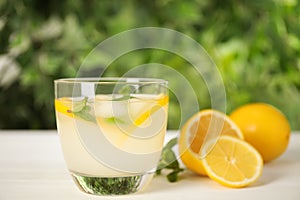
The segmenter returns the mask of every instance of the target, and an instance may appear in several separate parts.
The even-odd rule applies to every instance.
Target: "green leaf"
[[[90,107],[86,105],[87,101],[87,99],[85,96],[84,100],[83,100],[79,102],[73,102],[73,106],[72,111],[74,113],[82,111],[85,107]]]
[[[107,121],[105,122],[111,123],[115,123],[119,124],[120,123],[124,124],[125,123],[122,119],[115,117],[112,117],[104,119]]]
[[[62,32],[63,26],[62,22],[58,17],[54,16],[51,17],[51,18],[46,21],[37,28],[33,34],[33,38],[36,40],[42,41],[47,40],[54,39],[60,36]]]
[[[90,112],[91,108],[87,103],[88,98],[86,97],[79,103],[75,103],[75,104],[72,111],[74,114],[75,115],[87,121],[89,121],[95,123],[96,123],[95,116],[93,116]]]
[[[184,169],[180,167],[179,163],[176,157],[176,155],[172,149],[177,143],[178,139],[177,138],[173,138],[167,143],[163,149],[161,158],[157,167],[156,174],[159,175],[160,175],[163,169],[171,170],[172,171],[167,174],[167,178],[169,182],[175,182],[178,180],[178,176],[180,172],[184,171]]]
[[[83,110],[82,111],[74,113],[75,115],[87,121],[93,122],[96,123],[95,117],[89,113]]]
[[[170,149],[174,147],[177,143],[178,142],[178,138],[174,138],[172,139],[168,142],[164,148],[166,149]]]
[[[183,172],[182,168],[181,170],[175,170],[167,175],[167,178],[169,182],[174,182],[178,181],[178,175],[182,170]]]
[[[174,152],[173,152],[171,148],[166,148],[162,153],[162,158],[166,163],[170,164],[174,162],[175,160],[176,162],[176,156]]]

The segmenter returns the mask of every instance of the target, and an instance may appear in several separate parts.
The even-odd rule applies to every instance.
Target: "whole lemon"
[[[252,145],[259,151],[263,158],[264,162],[267,162],[275,159],[281,155],[286,149],[288,145],[290,136],[290,125],[287,119],[282,112],[281,112],[276,108],[268,104],[262,103],[250,103],[252,104],[247,104],[238,108],[231,113],[230,117],[236,124],[241,130],[243,134],[246,141]]]

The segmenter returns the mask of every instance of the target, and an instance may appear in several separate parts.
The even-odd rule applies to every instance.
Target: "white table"
[[[155,177],[148,188],[144,192],[132,195],[116,197],[102,197],[85,194],[78,190],[72,181],[68,173],[64,163],[58,136],[56,131],[0,131],[0,200],[44,200],[51,199],[62,200],[70,199],[74,200],[85,199],[141,199],[145,200],[149,199],[174,200],[184,199],[188,200],[193,199],[199,199],[203,200],[210,199],[237,199],[242,200],[246,199],[289,200],[300,200],[300,133],[293,133],[291,139],[288,149],[280,158],[275,161],[265,165],[262,177],[257,183],[250,187],[239,189],[232,189],[221,186],[208,178],[199,176],[187,171],[181,176],[181,180],[175,183],[170,183],[162,176]],[[177,134],[169,131],[167,139],[172,137]]]

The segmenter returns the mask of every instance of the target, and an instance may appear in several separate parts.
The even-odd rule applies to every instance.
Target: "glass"
[[[162,150],[167,123],[168,97],[167,81],[159,79],[133,78],[76,78],[72,79],[63,79],[55,80],[55,104],[57,127],[64,156],[68,169],[76,184],[81,190],[87,193],[101,195],[111,195],[128,194],[140,191],[148,185],[154,175]]]

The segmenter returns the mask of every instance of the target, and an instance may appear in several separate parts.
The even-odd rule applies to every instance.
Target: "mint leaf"
[[[84,108],[86,105],[87,101],[87,97],[85,97],[82,101],[78,102],[73,102],[73,106],[72,111],[73,113],[80,112],[83,108],[84,110]]]
[[[135,90],[134,86],[129,85],[125,85],[117,92],[120,94],[122,94],[127,96],[134,92]]]
[[[119,89],[119,90],[117,94],[118,94],[117,96],[121,95],[121,97],[114,98],[113,101],[116,101],[127,100],[131,98],[131,94],[135,93],[135,89],[136,90],[134,86],[129,85],[125,85],[123,86]]]
[[[78,112],[74,112],[75,115],[87,121],[89,121],[95,123],[96,123],[95,117],[88,112],[84,109]]]
[[[171,149],[176,145],[178,141],[177,138],[175,138],[171,139],[165,146],[164,149]]]
[[[87,103],[88,98],[86,97],[80,102],[78,102],[74,103],[74,104],[72,112],[75,113],[73,114],[87,121],[89,121],[95,123],[96,123],[95,117],[90,113],[91,109],[91,108]]]
[[[168,174],[167,177],[168,181],[170,182],[174,182],[178,181],[178,174],[184,170],[182,169],[177,169],[179,170],[175,170]]]
[[[166,175],[169,182],[175,182],[178,180],[178,176],[180,172],[184,171],[184,169],[180,167],[179,163],[176,157],[176,155],[172,149],[177,143],[177,138],[173,138],[166,144],[162,151],[161,159],[160,159],[156,172],[156,174],[160,175],[163,169],[167,169],[172,171]]]
[[[120,123],[124,124],[125,122],[125,121],[119,118],[115,117],[112,117],[104,119],[107,121],[105,122],[112,123],[118,123],[116,124]]]

